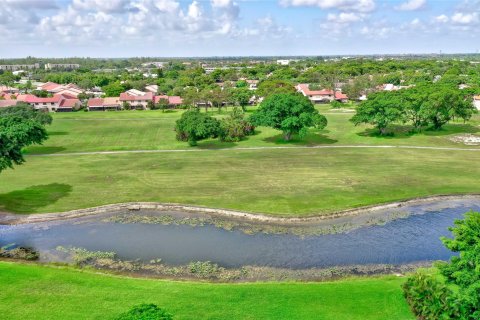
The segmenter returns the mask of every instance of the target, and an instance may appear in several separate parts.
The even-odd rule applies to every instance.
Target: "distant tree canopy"
[[[250,116],[250,121],[256,126],[268,126],[282,131],[284,135],[284,139],[288,141],[294,134],[298,134],[302,137],[306,135],[308,128],[315,127],[322,129],[326,127],[327,123],[327,119],[317,111],[309,99],[299,94],[280,93],[268,96],[260,105],[258,109]]]
[[[480,319],[480,213],[471,211],[465,214],[465,219],[455,221],[455,226],[450,229],[454,238],[442,238],[444,245],[450,250],[460,254],[451,258],[450,262],[436,263],[442,277],[422,272],[418,272],[409,278],[403,287],[405,296],[413,311],[418,318],[427,320],[448,319],[460,319],[471,320]]]
[[[358,107],[356,113],[351,120],[355,125],[363,123],[374,125],[379,130],[381,134],[385,134],[389,125],[395,123],[411,123],[416,130],[426,127],[437,130],[450,121],[457,118],[469,120],[475,111],[472,98],[468,93],[453,87],[441,85],[423,85],[408,89],[404,89],[397,91],[383,91],[374,93],[368,96],[368,100],[362,102]]]
[[[197,141],[205,139],[218,137],[221,132],[220,123],[218,120],[210,116],[206,113],[202,113],[197,109],[193,109],[182,114],[181,118],[176,121],[175,131],[177,140],[182,141],[187,141],[192,146],[197,145]]]
[[[256,93],[260,96],[265,97],[265,98],[273,94],[286,93],[292,94],[296,92],[296,90],[294,86],[290,82],[282,80],[265,80],[259,84]]]
[[[19,112],[5,115],[3,113],[0,117],[0,172],[8,168],[13,168],[13,164],[20,165],[25,161],[22,152],[23,148],[33,144],[40,144],[48,138],[47,132],[43,124],[34,117],[28,116],[24,117]]]

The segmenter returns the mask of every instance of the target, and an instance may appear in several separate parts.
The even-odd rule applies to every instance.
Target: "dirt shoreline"
[[[168,211],[179,211],[193,213],[200,213],[222,218],[231,218],[256,223],[275,223],[286,224],[311,223],[331,220],[337,218],[354,216],[358,216],[364,213],[369,213],[389,209],[396,209],[411,205],[421,204],[436,201],[463,200],[480,200],[480,194],[462,194],[460,195],[440,195],[416,198],[377,205],[366,206],[358,208],[334,212],[327,214],[318,214],[302,217],[276,217],[271,215],[260,213],[253,213],[224,209],[218,209],[199,206],[151,202],[131,202],[106,205],[95,207],[55,213],[33,214],[26,215],[4,212],[0,212],[0,224],[11,225],[45,222],[64,220],[97,215],[103,213],[125,210],[129,211],[150,210],[156,210],[161,212]]]

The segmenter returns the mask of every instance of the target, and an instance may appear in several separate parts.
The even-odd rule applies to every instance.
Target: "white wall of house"
[[[478,111],[479,110],[480,112],[480,100],[474,100],[474,104]]]
[[[58,109],[59,105],[59,103],[31,103],[31,104],[35,109],[39,110],[43,110],[48,109],[49,112],[54,112]]]

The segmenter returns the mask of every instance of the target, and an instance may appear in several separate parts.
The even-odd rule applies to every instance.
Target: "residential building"
[[[79,94],[83,92],[84,91],[77,86],[78,85],[72,84],[63,85],[52,82],[47,82],[37,87],[37,90],[47,91],[48,93],[55,94],[60,94],[67,95],[72,97],[77,98]]]
[[[48,63],[46,64],[45,65],[45,70],[58,69],[62,69],[69,70],[81,68],[79,64],[58,64]]]
[[[27,69],[27,70],[36,69],[40,68],[39,62],[34,64],[14,65],[0,65],[0,70],[11,71],[15,71]]]
[[[122,102],[120,101],[118,97],[109,97],[105,98],[92,98],[88,100],[87,107],[89,111],[102,111],[117,110],[121,110],[122,106]]]
[[[75,108],[77,108],[80,106],[80,102],[78,99],[67,96],[57,94],[52,97],[43,98],[32,95],[19,95],[17,98],[18,101],[23,101],[29,104],[33,107],[38,110],[42,110],[50,112],[60,112],[71,111]]]
[[[307,84],[300,84],[296,86],[297,91],[301,93],[305,96],[309,98],[311,102],[315,104],[324,103],[328,103],[335,100],[342,102],[348,102],[348,96],[344,94],[339,91],[330,90],[326,89],[318,90],[310,90],[309,85]]]
[[[17,104],[18,100],[14,99],[3,99],[5,100],[0,100],[0,108],[8,107],[13,106],[15,106]]]
[[[149,92],[151,92],[155,94],[157,94],[158,90],[158,85],[149,85],[145,87],[145,90]]]
[[[249,89],[252,90],[256,90],[259,82],[259,80],[246,80],[247,84],[249,85]]]
[[[153,102],[154,96],[152,92],[145,93],[142,95],[136,95],[130,94],[127,92],[125,92],[120,94],[120,96],[119,100],[120,100],[122,104],[127,102],[131,106],[136,109],[147,109],[148,104],[149,102]]]
[[[154,96],[154,103],[157,104],[161,99],[168,100],[169,107],[171,108],[175,108],[182,105],[183,104],[183,100],[181,97],[177,96],[170,96],[164,95]]]
[[[165,64],[165,62],[145,62],[147,63],[142,63],[142,67],[148,67],[163,68]]]
[[[477,109],[478,110],[480,111],[480,95],[476,95],[478,96],[474,96],[474,105]]]

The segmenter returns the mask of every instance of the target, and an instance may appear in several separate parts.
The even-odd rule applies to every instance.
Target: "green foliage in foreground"
[[[309,99],[299,94],[274,94],[269,96],[261,103],[259,108],[255,111],[250,120],[255,126],[266,126],[283,131],[284,139],[288,141],[294,134],[298,134],[302,137],[306,136],[309,127],[315,127],[319,129],[324,129],[327,124],[327,119],[322,115],[315,108]]]
[[[401,286],[405,279],[396,277],[359,278],[320,283],[260,283],[222,284],[125,278],[63,268],[0,262],[0,313],[3,318],[12,320],[41,319],[113,319],[133,306],[147,302],[161,306],[174,316],[175,320],[200,319],[218,319],[307,320],[311,319],[320,320],[414,320],[402,295]]]
[[[443,262],[438,264],[438,268],[443,279],[419,272],[410,278],[404,286],[405,295],[414,312],[419,318],[428,320],[445,319],[460,319],[471,320],[480,319],[480,212],[470,212],[465,214],[465,219],[455,221],[455,226],[451,228],[454,239],[444,238],[442,240],[447,248],[454,252],[458,252],[460,256],[452,256],[450,263]]]
[[[228,142],[237,142],[254,133],[255,127],[248,122],[245,118],[243,112],[236,107],[233,112],[227,117],[221,120],[221,127],[220,140]]]
[[[123,314],[116,318],[116,320],[173,320],[173,316],[163,309],[158,307],[154,304],[141,304],[131,308],[129,311]]]

